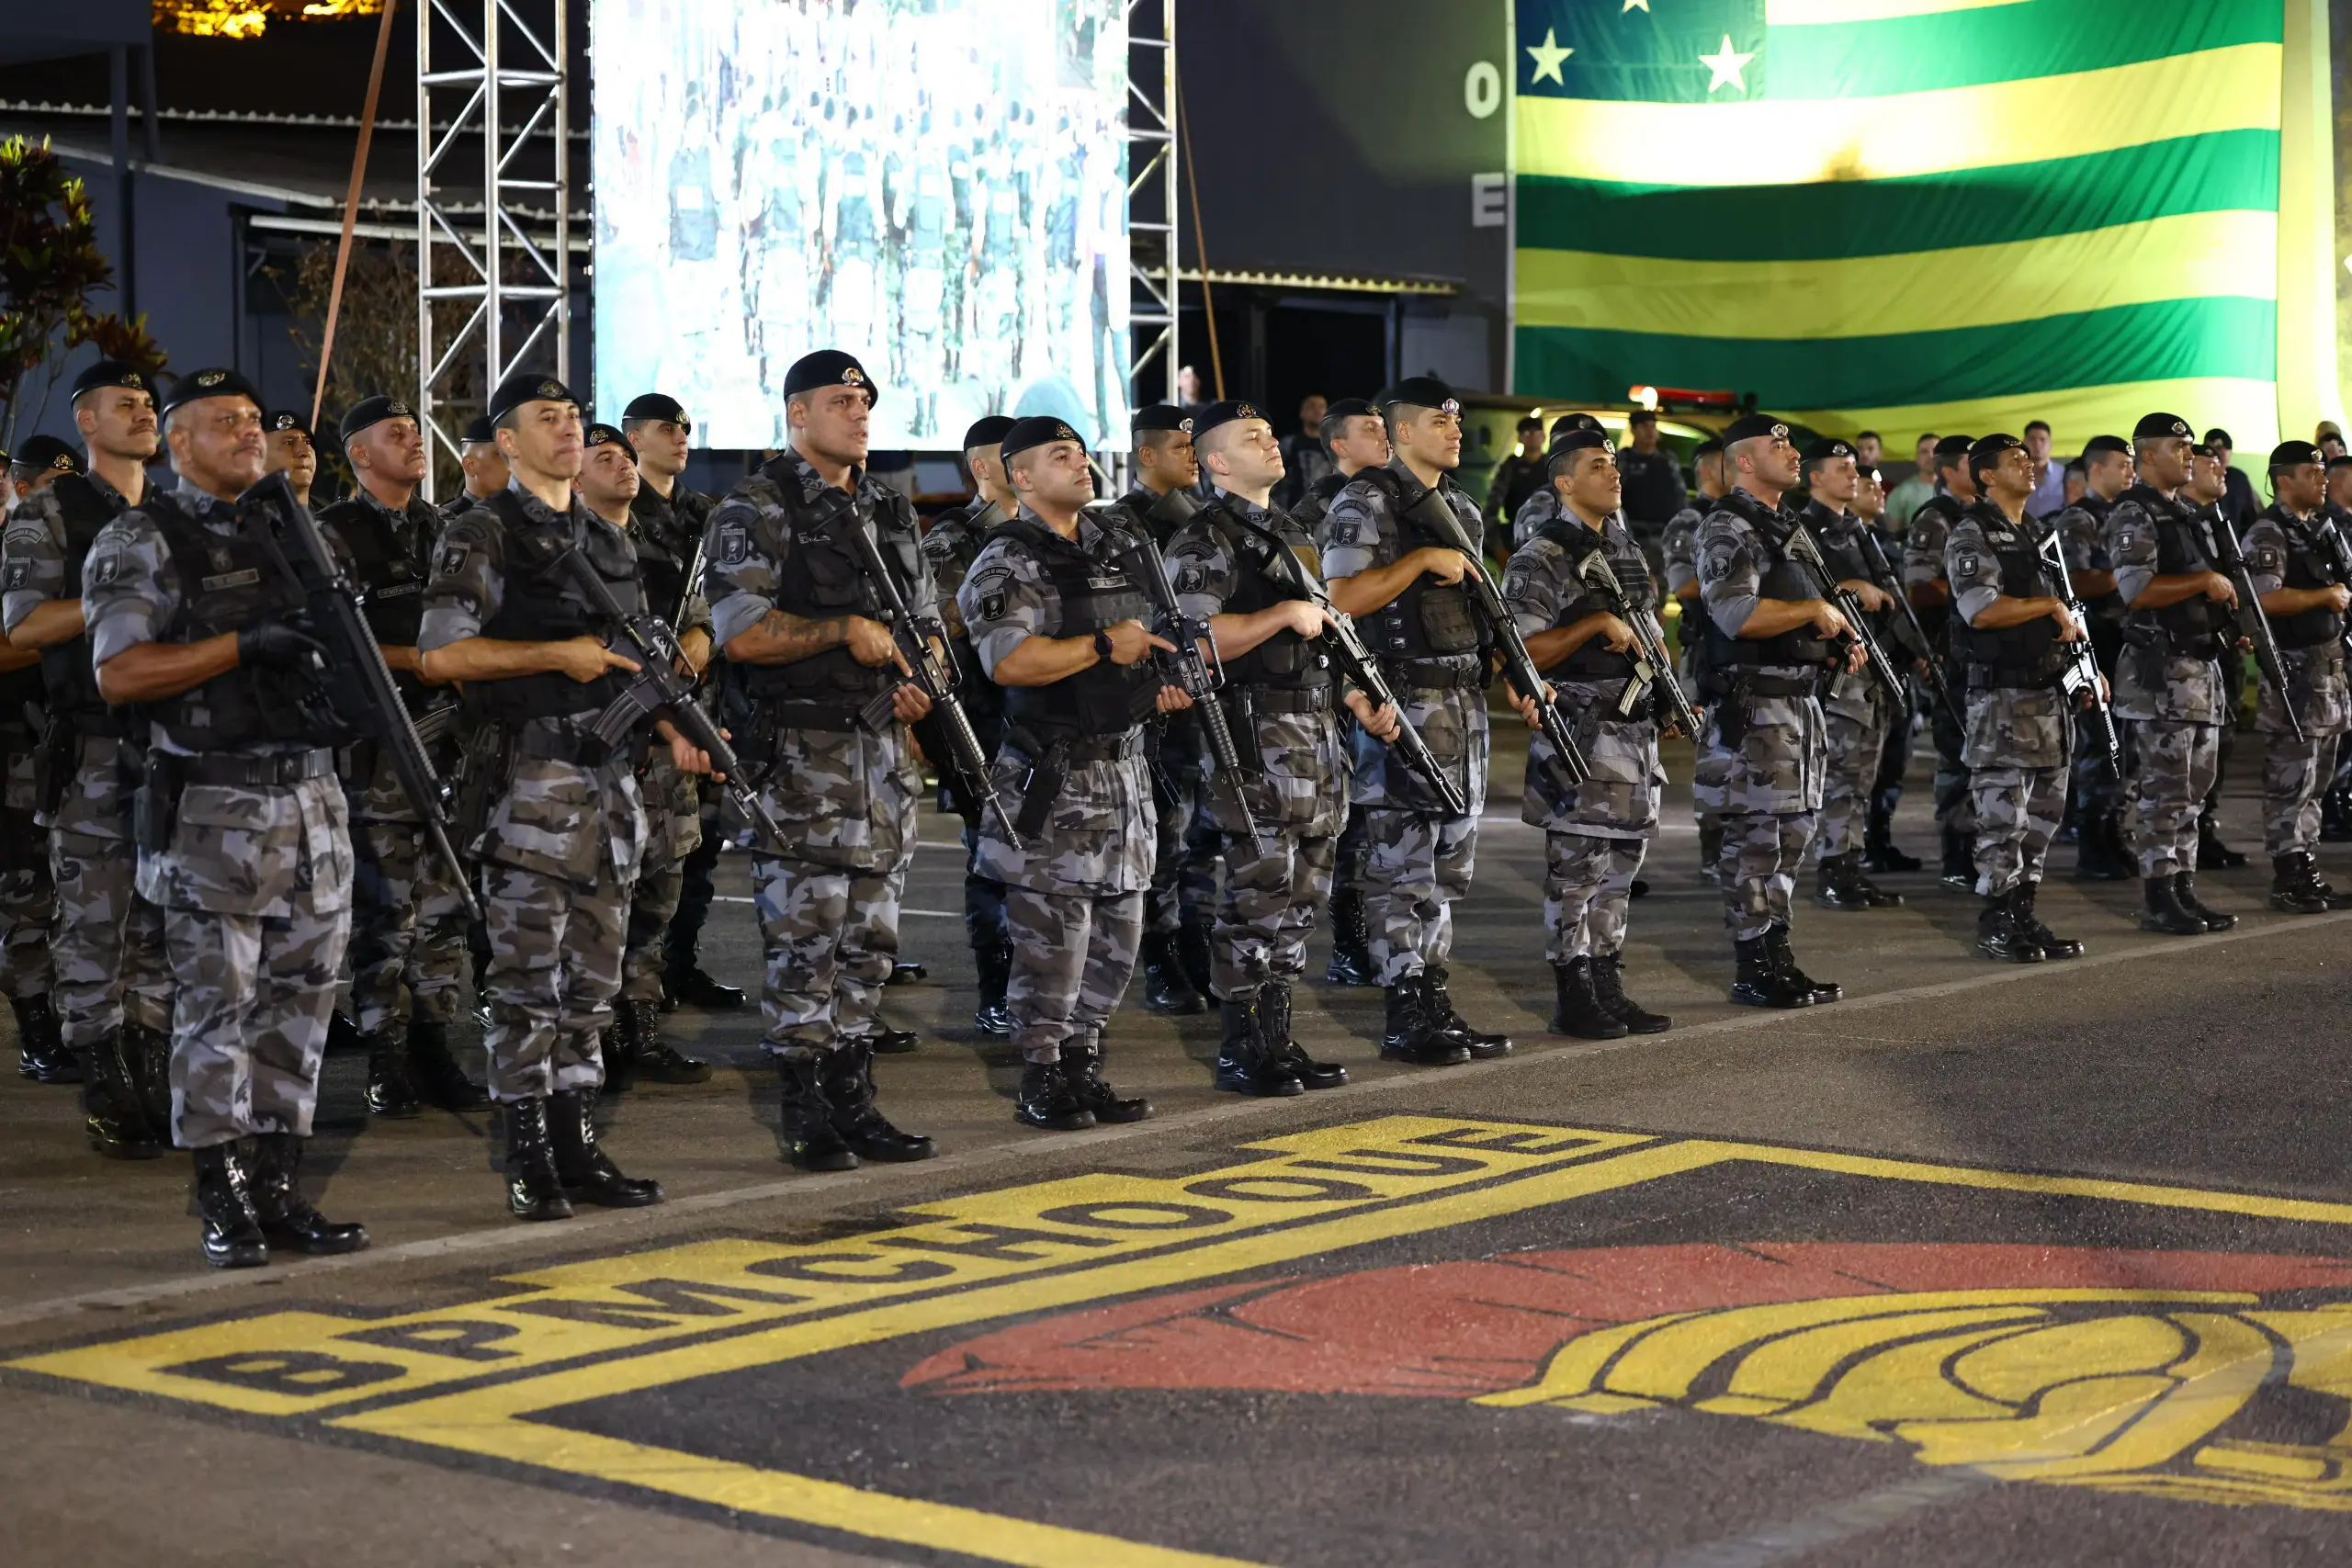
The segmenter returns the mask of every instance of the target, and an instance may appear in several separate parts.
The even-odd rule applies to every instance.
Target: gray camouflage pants
[[[1006,1002],[1013,1022],[1013,1040],[1026,1061],[1057,1062],[1063,1043],[1084,1044],[1094,1042],[1121,1002],[1132,975],[1143,931],[1143,892],[1097,895],[1078,891],[1046,894],[1013,884],[1006,890],[1006,913],[1014,953]]]
[[[171,1076],[173,1139],[180,1148],[207,1147],[260,1133],[311,1134],[320,1066],[351,921],[348,907],[322,914],[307,891],[295,897],[295,913],[285,919],[175,908],[161,912],[164,946],[174,983]]]
[[[1646,840],[1548,831],[1545,837],[1545,919],[1549,936],[1545,958],[1556,967],[1579,957],[1603,956],[1618,953],[1624,943],[1632,885],[1645,857]]]
[[[623,931],[631,886],[618,879],[608,860],[601,856],[595,886],[587,888],[567,877],[495,863],[483,867],[485,914],[492,955],[486,976],[491,1023],[486,1034],[489,1087],[495,1100],[513,1101],[545,1097],[553,1092],[595,1089],[604,1079],[598,1038],[612,1021],[612,1002],[619,988]]]
[[[1980,766],[1972,770],[1971,784],[1974,818],[1973,862],[1977,874],[1976,890],[1986,897],[2000,897],[2022,885],[2041,882],[2048,847],[2061,822],[2072,773],[2071,762],[2065,767]]]
[[[54,995],[64,1043],[69,1048],[97,1044],[121,1030],[127,1013],[141,1026],[164,1033],[171,1030],[173,983],[164,960],[162,912],[136,893],[137,853],[129,837],[127,791],[120,838],[102,838],[53,827],[50,839],[51,866],[59,913],[52,954]]]
[[[46,849],[46,836],[34,818],[34,753],[29,734],[7,760],[4,804],[0,804],[0,988],[11,997],[33,997],[50,992],[52,983],[51,947],[56,921],[55,890]]]
[[[404,1028],[410,1016],[446,1025],[455,1015],[458,992],[468,964],[463,920],[450,918],[461,908],[457,873],[429,848],[422,824],[355,818],[351,824],[355,861],[353,924],[349,947],[355,1021],[363,1034]]]
[[[1761,938],[1773,924],[1790,925],[1792,895],[1815,829],[1815,813],[1808,811],[1789,813],[1724,812],[1722,818],[1724,835],[1719,864],[1726,920],[1736,941]]]
[[[2315,852],[2318,845],[2324,799],[2334,774],[2342,738],[2335,735],[2315,735],[2299,743],[2290,732],[2266,733],[2263,773],[2265,847],[2270,857]]]
[[[1146,903],[1146,928],[1156,935],[1173,935],[1183,923],[1211,919],[1216,906],[1219,835],[1200,811],[1205,784],[1197,770],[1172,771],[1168,776],[1177,794],[1171,802],[1162,792],[1157,819],[1157,852]]]
[[[1816,863],[1860,849],[1871,802],[1891,729],[1899,714],[1894,704],[1881,696],[1872,698],[1868,719],[1857,718],[1832,708],[1824,712],[1826,750],[1822,803],[1815,848]]]
[[[2135,770],[2131,784],[2129,830],[2143,879],[2196,870],[2198,855],[2198,829],[2203,804],[2215,781],[2220,759],[2219,724],[2143,718],[2132,722]]]
[[[899,951],[899,919],[907,860],[888,871],[824,866],[759,853],[752,862],[754,901],[766,953],[762,1004],[766,1025],[763,1046],[773,1054],[792,1047],[829,1050],[844,1042],[867,1038],[878,1032],[877,1008]]]
[[[1246,835],[1227,835],[1223,841],[1227,875],[1212,942],[1212,982],[1218,998],[1229,999],[1258,988],[1269,979],[1294,980],[1305,971],[1306,942],[1330,890],[1338,840],[1332,836],[1300,838],[1278,831],[1270,835],[1270,854],[1259,856]]]
[[[668,955],[668,932],[683,900],[685,881],[683,863],[676,862],[643,872],[635,885],[626,924],[621,997],[628,1000],[658,1002],[662,998]]]
[[[1367,852],[1363,885],[1370,952],[1381,986],[1388,987],[1446,961],[1452,948],[1451,903],[1467,896],[1473,880],[1477,817],[1442,818],[1374,805],[1365,809]]]

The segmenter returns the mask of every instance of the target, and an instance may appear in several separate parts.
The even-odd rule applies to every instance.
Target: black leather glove
[[[264,621],[237,633],[237,649],[240,665],[247,668],[322,669],[332,660],[328,648],[300,630],[280,622]]]

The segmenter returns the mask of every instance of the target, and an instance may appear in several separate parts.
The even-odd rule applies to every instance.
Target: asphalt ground
[[[2292,919],[2266,911],[2267,865],[2199,878],[2238,929],[2186,942],[2135,931],[2136,884],[2073,884],[2062,848],[2042,913],[2092,949],[2075,964],[1996,967],[1972,952],[1975,900],[1904,876],[1905,908],[1859,916],[1799,908],[1797,952],[1849,999],[1792,1014],[1728,1007],[1729,951],[1678,798],[1634,912],[1628,986],[1677,1022],[1664,1036],[1595,1044],[1552,1038],[1540,935],[1542,845],[1500,788],[1481,837],[1476,890],[1457,914],[1456,999],[1521,1043],[1510,1060],[1428,1072],[1377,1064],[1378,993],[1309,987],[1295,1015],[1311,1050],[1351,1065],[1348,1089],[1270,1103],[1210,1092],[1215,1022],[1122,1012],[1111,1034],[1113,1081],[1159,1105],[1152,1122],[1057,1137],[1011,1122],[1012,1069],[973,1038],[953,824],[928,820],[908,894],[905,946],[933,978],[892,990],[888,1011],[926,1041],[881,1068],[885,1109],[941,1142],[930,1164],[810,1178],[782,1165],[752,1015],[673,1014],[674,1032],[721,1064],[708,1085],[639,1090],[615,1105],[607,1146],[673,1195],[665,1207],[533,1228],[504,1220],[489,1129],[469,1117],[368,1125],[356,1057],[329,1059],[312,1183],[330,1213],[368,1222],[373,1251],[232,1275],[200,1266],[182,1160],[109,1165],[82,1148],[68,1091],[0,1082],[0,1562],[14,1563],[1124,1563],[2306,1564],[2352,1558],[2352,1196],[2344,1147],[2347,914]],[[749,986],[758,966],[748,907],[725,903],[706,944],[710,968]],[[2250,763],[2240,761],[2224,835],[2258,848]],[[1915,790],[1897,835],[1918,853],[1931,838]],[[728,856],[721,893],[744,897],[741,860]]]

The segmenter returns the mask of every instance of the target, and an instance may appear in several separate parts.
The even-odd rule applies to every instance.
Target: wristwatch
[[[1112,659],[1114,649],[1114,644],[1107,629],[1098,628],[1093,635],[1093,645],[1098,655],[1106,660]]]

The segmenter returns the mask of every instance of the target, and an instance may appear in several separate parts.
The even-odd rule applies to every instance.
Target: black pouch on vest
[[[180,784],[174,757],[159,749],[151,749],[146,754],[142,776],[133,796],[133,838],[138,850],[152,853],[160,853],[168,849],[175,828]]]
[[[33,784],[36,813],[43,818],[52,818],[62,806],[67,782],[73,774],[74,757],[78,748],[78,736],[63,714],[52,713],[49,718],[36,750]]]

